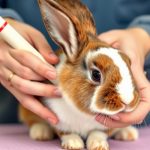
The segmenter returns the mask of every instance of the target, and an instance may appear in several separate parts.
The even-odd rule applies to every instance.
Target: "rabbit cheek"
[[[114,64],[112,63],[114,62],[109,60],[111,59],[105,56],[105,58],[102,54],[101,56],[102,57],[98,59],[97,64],[100,64],[98,65],[103,66],[103,69],[100,66],[101,70],[106,70],[104,72],[104,78],[105,78],[101,85],[97,87],[95,93],[94,91],[94,95],[92,99],[91,106],[90,105],[91,110],[97,113],[102,113],[108,115],[116,114],[117,113],[121,111],[125,108],[121,98],[116,87],[121,81],[122,80],[121,76],[119,72],[119,68]],[[103,60],[107,59],[106,60],[106,61]],[[102,63],[103,61],[104,63],[104,64]]]
[[[93,115],[89,108],[91,98],[94,92],[95,88],[95,86],[91,85],[89,85],[89,83],[85,81],[86,79],[85,77],[81,75],[82,71],[77,67],[72,67],[72,66],[68,64],[61,68],[61,71],[59,77],[59,83],[64,95],[68,95],[66,96],[69,97],[67,103],[72,105],[72,104],[76,106],[76,108],[85,113]],[[76,70],[78,71],[73,71]]]
[[[105,55],[112,59],[113,63],[109,69],[109,70],[110,71],[106,72],[106,76],[104,84],[100,87],[98,87],[98,88],[94,94],[91,105],[91,109],[96,112],[102,113],[108,115],[113,115],[119,112],[124,111],[130,110],[130,108],[133,108],[136,104],[138,100],[137,99],[134,93],[135,89],[135,88],[129,67],[127,64],[127,62],[123,59],[122,55],[119,54],[118,51],[112,48],[100,48],[99,51],[96,52],[96,54]]]
[[[106,88],[102,89],[97,89],[97,91],[94,96],[93,99],[93,103],[92,101],[91,106],[90,108],[94,111],[98,113],[100,113],[108,115],[113,115],[125,109],[125,105],[121,102],[121,99],[117,92],[112,88]]]

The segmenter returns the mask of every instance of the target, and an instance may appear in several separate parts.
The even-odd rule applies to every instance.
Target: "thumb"
[[[43,35],[43,34],[37,31],[37,33],[34,33],[37,35],[34,35],[32,39],[32,43],[36,49],[40,52],[45,59],[45,60],[51,64],[57,64],[59,61],[59,59],[52,50],[52,49],[48,43],[46,39]]]
[[[138,62],[136,63],[133,62],[131,66],[132,73],[136,84],[138,89],[140,90],[141,89],[145,88],[145,86],[149,85],[149,82],[146,77],[144,72],[143,68]]]
[[[118,32],[114,30],[110,30],[112,31],[105,32],[99,35],[98,38],[103,41],[109,44],[109,45],[113,45],[114,43],[118,42],[119,38],[118,40],[118,35],[117,37],[119,30]],[[116,34],[116,32],[117,32],[117,33]]]

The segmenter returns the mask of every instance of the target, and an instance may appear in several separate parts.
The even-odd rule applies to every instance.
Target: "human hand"
[[[13,94],[23,106],[30,110],[41,117],[42,118],[52,123],[57,123],[58,121],[57,117],[50,111],[39,102],[34,96],[55,97],[60,97],[60,93],[57,87],[54,86],[49,84],[45,84],[38,81],[41,81],[47,79],[52,80],[56,78],[56,73],[55,69],[51,64],[55,64],[59,61],[57,57],[55,56],[43,35],[38,31],[34,28],[30,26],[23,23],[21,23],[12,19],[7,19],[8,22],[24,37],[41,53],[46,60],[50,63],[49,65],[45,63],[38,58],[32,54],[24,50],[20,50],[14,49],[11,47],[1,39],[0,40],[0,80],[1,84]]]
[[[140,96],[140,102],[137,108],[132,112],[120,113],[110,118],[100,115],[96,116],[96,120],[101,123],[108,127],[114,128],[123,127],[133,124],[140,123],[145,118],[148,113],[150,109],[150,91],[149,93],[150,88],[150,84],[146,78],[143,69],[144,61],[146,54],[147,54],[150,47],[150,43],[149,45],[150,40],[149,36],[143,29],[139,28],[130,28],[132,29],[122,30],[113,30],[99,35],[99,38],[104,41],[111,45],[113,47],[119,49],[129,56],[129,57],[131,61],[131,70],[137,86]]]

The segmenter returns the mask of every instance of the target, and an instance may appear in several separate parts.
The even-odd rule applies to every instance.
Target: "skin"
[[[50,65],[48,65],[32,54],[23,50],[21,50],[15,49],[11,47],[1,39],[0,40],[0,83],[17,98],[20,103],[26,108],[38,115],[42,118],[54,124],[55,124],[59,121],[58,120],[54,113],[49,110],[40,103],[37,98],[33,97],[35,96],[56,97],[60,97],[61,95],[60,91],[55,86],[38,82],[47,79],[52,80],[56,78],[56,73],[55,68],[50,64],[56,64],[59,60],[52,51],[51,48],[46,40],[43,35],[39,31],[32,27],[28,25],[14,20],[9,18],[5,18],[18,32],[38,50],[49,64]],[[15,73],[10,83],[8,80],[9,77],[12,72]]]
[[[106,32],[100,35],[99,36],[100,39],[108,43],[115,48],[119,49],[129,56],[129,57],[131,61],[131,68],[133,76],[140,94],[140,103],[136,109],[132,112],[124,113],[120,113],[111,117],[112,118],[107,118],[104,116],[98,115],[96,118],[97,121],[106,126],[112,128],[116,128],[128,126],[128,125],[141,123],[149,112],[150,110],[150,84],[148,80],[146,79],[145,74],[143,69],[145,57],[148,53],[150,49],[150,38],[147,32],[146,32],[141,28],[136,27],[138,28],[132,28],[124,30],[112,30],[108,32]]]

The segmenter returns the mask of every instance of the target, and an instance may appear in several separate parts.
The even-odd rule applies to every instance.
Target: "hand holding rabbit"
[[[120,113],[115,116],[111,117],[114,119],[107,119],[107,125],[109,125],[109,127],[123,127],[128,125],[131,124],[141,123],[149,112],[150,110],[150,92],[149,94],[150,88],[150,84],[148,80],[146,79],[145,74],[143,68],[145,57],[149,51],[150,49],[150,38],[148,34],[141,28],[129,28],[131,29],[123,30],[114,30],[104,33],[100,35],[99,36],[100,39],[108,43],[112,46],[119,49],[125,53],[130,57],[131,63],[131,67],[132,73],[137,85],[140,95],[140,103],[136,109],[135,111],[128,113]],[[104,117],[102,116],[97,116],[97,120],[101,123],[103,124],[104,122]]]
[[[55,123],[57,122],[57,120],[56,116],[40,103],[38,101],[34,96],[44,96],[49,97],[60,96],[60,94],[58,90],[55,86],[37,82],[46,79],[52,80],[56,78],[56,73],[55,69],[51,64],[56,64],[58,61],[58,59],[52,51],[46,40],[42,34],[38,31],[32,27],[26,24],[7,18],[6,20],[24,37],[38,50],[40,51],[40,52],[50,64],[50,65],[48,65],[44,63],[31,53],[21,50],[14,49],[11,47],[1,39],[0,40],[0,80],[1,84],[15,96],[22,105],[35,113],[45,119]]]

